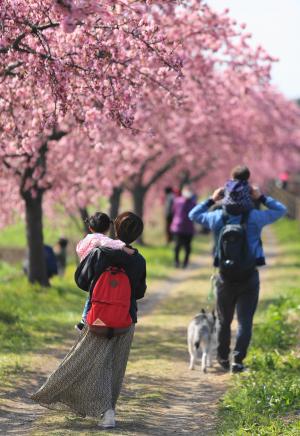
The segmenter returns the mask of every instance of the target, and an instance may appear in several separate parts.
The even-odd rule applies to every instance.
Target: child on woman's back
[[[86,220],[87,225],[91,233],[90,233],[83,239],[77,244],[76,250],[81,262],[95,247],[104,247],[111,248],[117,250],[123,250],[129,254],[133,254],[135,251],[127,247],[125,243],[119,240],[112,239],[105,235],[108,231],[110,227],[111,221],[107,214],[98,212]],[[75,327],[77,330],[82,330],[84,326],[86,321],[86,317],[91,305],[90,298],[88,298],[85,305],[82,315],[82,319]]]

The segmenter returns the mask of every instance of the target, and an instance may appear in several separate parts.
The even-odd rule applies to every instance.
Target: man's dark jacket
[[[91,299],[93,289],[100,275],[110,266],[116,266],[124,268],[131,285],[131,297],[130,314],[133,322],[137,323],[137,305],[136,300],[143,298],[146,290],[146,262],[142,255],[137,252],[133,255],[129,255],[123,251],[106,248],[100,247],[102,248],[96,248],[90,252],[88,256],[80,263],[75,273],[75,281],[79,288],[87,292],[90,292],[90,297]]]

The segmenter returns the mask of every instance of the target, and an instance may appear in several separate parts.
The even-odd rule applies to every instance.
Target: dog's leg
[[[207,366],[210,367],[211,367],[212,363],[212,344],[210,344],[208,348],[207,355]]]
[[[201,368],[203,373],[206,373],[207,356],[207,350],[205,350],[207,349],[203,350],[202,359],[202,363]]]
[[[195,355],[193,352],[190,357],[190,364],[189,368],[190,370],[194,370],[195,368]]]
[[[190,370],[194,370],[195,366],[195,354],[192,346],[190,342],[189,342],[188,346],[188,350],[190,355],[190,363],[189,368]]]
[[[210,367],[212,366],[212,347],[210,346],[208,350],[207,361],[207,366]]]

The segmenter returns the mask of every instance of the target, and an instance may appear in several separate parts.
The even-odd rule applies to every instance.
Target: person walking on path
[[[164,209],[165,221],[165,229],[166,241],[168,245],[172,240],[172,233],[170,228],[173,218],[173,204],[175,196],[172,187],[169,186],[165,188],[165,205]]]
[[[59,238],[56,245],[55,254],[57,263],[58,273],[59,276],[64,276],[65,271],[67,264],[67,247],[69,242],[68,239],[62,237],[60,238]]]
[[[183,247],[185,254],[184,260],[182,264],[183,268],[186,268],[188,266],[191,249],[191,244],[194,233],[194,226],[188,216],[189,212],[194,208],[196,204],[193,192],[187,187],[183,187],[181,196],[174,199],[173,206],[173,217],[171,225],[171,230],[174,236],[175,245],[174,249],[175,253],[175,258],[174,260],[176,268],[180,267],[180,252]]]
[[[102,273],[112,266],[122,267],[128,276],[131,287],[131,300],[129,312],[132,320],[132,325],[125,334],[111,337],[97,334],[85,327],[77,341],[58,367],[50,376],[46,382],[31,398],[43,406],[58,410],[69,410],[80,416],[89,416],[99,418],[103,415],[103,421],[98,424],[105,428],[115,427],[115,409],[121,388],[137,320],[137,300],[143,298],[146,290],[146,266],[144,258],[136,251],[134,255],[128,255],[123,251],[103,248],[96,248],[82,261],[77,270],[75,276],[77,284],[83,289],[88,290],[93,288]],[[142,234],[143,224],[140,218],[131,212],[125,212],[117,217],[114,223],[117,237],[128,245],[138,238]]]
[[[286,207],[271,197],[263,195],[258,187],[249,185],[248,182],[236,185],[232,180],[225,187],[216,189],[211,197],[194,207],[189,214],[190,219],[207,227],[214,232],[216,242],[215,253],[215,266],[219,266],[219,273],[216,283],[217,299],[216,303],[219,322],[217,357],[219,364],[226,370],[230,370],[230,363],[229,359],[231,336],[231,326],[235,309],[237,310],[238,327],[231,368],[231,372],[240,372],[244,370],[243,360],[246,356],[248,347],[251,339],[253,318],[257,306],[259,293],[259,275],[257,267],[266,264],[261,239],[261,234],[263,227],[274,222],[286,214]],[[223,262],[221,258],[226,248],[222,250],[221,246],[226,226],[234,231],[238,230],[245,235],[245,255],[240,257],[235,263],[240,269],[244,267],[243,274],[239,276],[234,269],[234,261],[228,259]],[[246,182],[251,174],[247,167],[238,167],[234,169],[238,175],[238,180]],[[249,201],[249,193],[253,201],[258,201],[265,206],[267,210],[256,210]],[[223,209],[212,211],[208,210],[217,202],[221,202]],[[227,249],[231,242],[227,240]],[[247,261],[249,269],[245,269]],[[235,278],[231,277],[235,272]]]

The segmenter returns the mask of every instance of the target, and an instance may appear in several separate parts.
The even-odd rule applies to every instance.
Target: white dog
[[[195,362],[198,357],[199,349],[200,347],[202,354],[202,362],[201,366],[202,372],[206,372],[208,366],[211,366],[212,360],[212,351],[215,345],[216,341],[216,317],[214,311],[210,313],[206,313],[203,308],[200,313],[191,321],[188,327],[187,342],[188,340],[188,348],[190,356],[190,364],[189,369],[193,370],[195,367]]]

